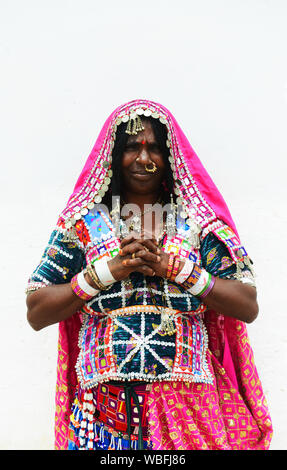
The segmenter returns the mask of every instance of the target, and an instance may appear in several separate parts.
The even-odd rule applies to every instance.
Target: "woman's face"
[[[126,191],[132,192],[138,194],[146,194],[153,193],[158,194],[165,171],[165,163],[162,154],[156,141],[154,133],[150,121],[143,121],[144,130],[135,135],[129,136],[127,143],[122,156],[122,170],[123,186]],[[156,167],[157,167],[155,172],[148,172],[145,168],[152,169],[155,163]]]

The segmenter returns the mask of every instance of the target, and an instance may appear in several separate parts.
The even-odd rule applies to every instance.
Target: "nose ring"
[[[146,164],[145,166],[145,170],[148,172],[153,173],[157,170],[157,166],[153,161],[152,163],[153,167],[152,168],[148,168]]]

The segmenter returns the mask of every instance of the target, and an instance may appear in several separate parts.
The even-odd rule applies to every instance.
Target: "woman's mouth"
[[[141,178],[145,178],[151,176],[151,174],[147,172],[143,172],[138,171],[134,172],[131,172],[131,174],[135,177],[137,177],[141,179]]]

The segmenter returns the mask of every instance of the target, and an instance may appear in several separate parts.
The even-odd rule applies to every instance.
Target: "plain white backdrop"
[[[26,321],[25,288],[28,277],[38,263],[53,228],[105,120],[115,107],[132,99],[145,98],[160,102],[173,113],[228,203],[242,240],[255,263],[260,309],[258,319],[248,327],[257,367],[267,397],[274,428],[274,436],[271,449],[287,449],[287,333],[285,248],[286,244],[286,179],[287,63],[286,56],[287,34],[286,24],[287,6],[285,0],[178,0],[110,1],[84,0],[0,0],[0,104],[1,160],[0,184],[1,236],[1,318],[0,449],[53,449],[54,401],[57,349],[57,324],[35,333]]]

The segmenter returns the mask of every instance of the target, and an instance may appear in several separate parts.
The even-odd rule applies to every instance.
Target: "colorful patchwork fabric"
[[[206,357],[215,382],[209,384],[180,381],[176,382],[164,381],[134,386],[139,402],[143,437],[144,449],[163,450],[258,450],[267,448],[272,434],[272,425],[268,415],[266,402],[258,384],[253,384],[254,390],[258,397],[253,413],[231,381],[223,367],[209,351]],[[84,391],[78,388],[71,412],[67,447],[71,450],[122,450],[129,449],[129,437],[127,433],[127,419],[124,386],[107,383],[98,385],[88,391],[92,394],[95,411],[92,418],[82,434],[83,413]],[[131,449],[138,449],[139,412],[132,399],[131,406]]]
[[[82,311],[85,315],[79,338],[79,355],[76,367],[79,382],[84,389],[112,379],[165,380],[182,380],[206,383],[213,381],[205,360],[208,341],[202,315],[207,306],[180,285],[155,277],[150,278],[135,272],[123,281],[116,282],[87,302]],[[41,282],[47,285],[67,282],[89,262],[93,262],[104,257],[113,258],[119,251],[119,240],[114,236],[110,219],[102,213],[91,211],[74,226],[78,236],[73,243],[65,241],[64,234],[59,230],[53,232],[41,262],[31,277],[30,283]],[[236,264],[229,256],[228,248],[212,233],[208,233],[202,241],[200,250],[193,249],[191,244],[179,234],[169,239],[165,236],[163,240],[163,251],[177,254],[183,259],[191,259],[206,268],[211,274],[221,277],[230,277],[236,273]],[[161,307],[172,317],[176,333],[169,335],[161,329]],[[162,282],[165,296],[162,295]]]
[[[268,448],[272,435],[272,426],[268,411],[267,404],[262,391],[260,382],[252,383],[252,400],[253,408],[251,413],[250,405],[239,392],[230,379],[226,371],[214,356],[208,352],[207,359],[211,371],[215,379],[213,383],[209,384],[178,382],[160,382],[151,384],[148,403],[148,421],[149,431],[152,441],[152,450],[262,450]],[[252,375],[251,367],[246,364],[246,375]],[[257,400],[253,399],[257,394]]]
[[[161,331],[161,320],[159,314],[154,306],[138,306],[114,311],[109,315],[100,320],[94,316],[88,316],[83,325],[79,340],[80,352],[76,367],[79,381],[83,389],[91,388],[98,383],[113,379],[128,380],[182,380],[209,383],[213,380],[205,361],[207,346],[207,337],[203,323],[199,315],[195,316],[185,316],[175,311],[169,311],[176,327],[176,333],[169,335]]]
[[[100,384],[94,387],[90,391],[95,409],[93,417],[82,436],[80,435],[81,425],[83,421],[83,411],[84,393],[82,389],[78,387],[71,411],[69,430],[69,450],[85,449],[94,450],[129,450],[128,420],[126,408],[126,399],[123,385],[108,384]],[[141,418],[141,423],[144,445],[144,449],[151,448],[150,438],[148,431],[148,421],[147,412],[148,390],[149,386],[145,384],[134,385],[134,389],[138,399],[139,405],[139,410],[132,397],[131,400],[131,449],[135,451],[138,447],[138,429]],[[92,441],[90,438],[93,433]],[[90,441],[90,447],[87,446]]]

